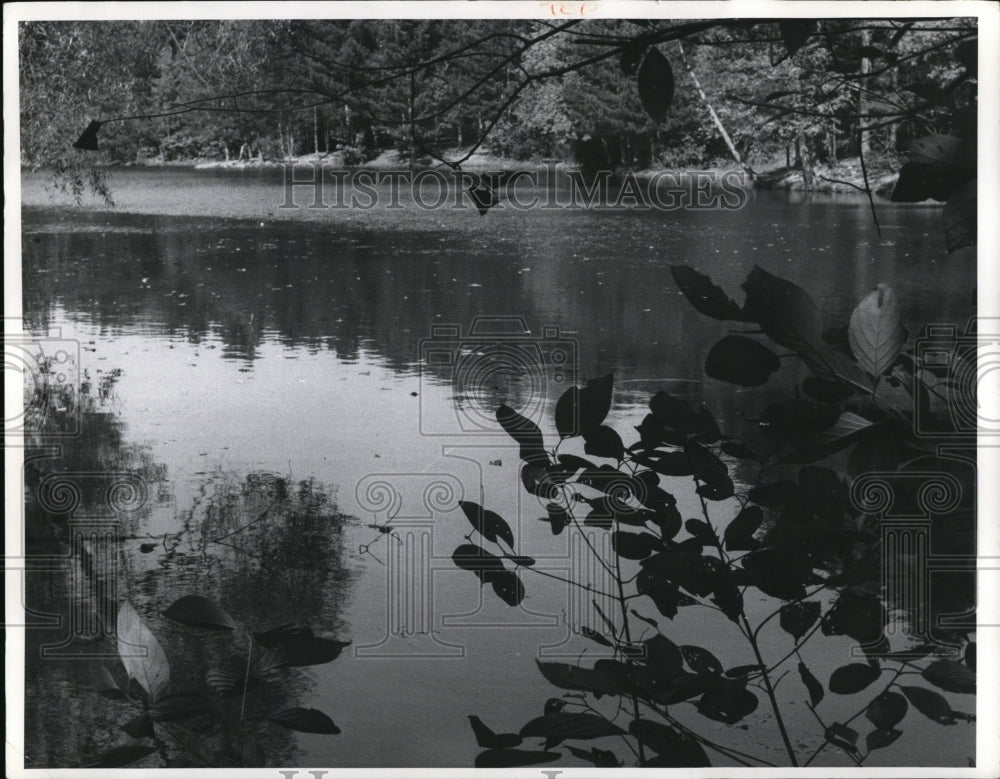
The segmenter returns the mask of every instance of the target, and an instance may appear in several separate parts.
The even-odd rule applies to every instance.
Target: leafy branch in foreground
[[[852,485],[868,473],[915,475],[950,466],[936,454],[935,442],[914,434],[913,398],[954,391],[948,377],[936,377],[919,366],[902,323],[899,303],[892,289],[882,284],[857,305],[844,332],[825,330],[816,304],[804,289],[756,266],[742,285],[747,297],[740,305],[707,277],[684,265],[671,269],[679,288],[698,311],[719,320],[740,323],[744,332],[727,334],[708,353],[705,370],[710,377],[749,387],[763,385],[791,359],[799,359],[808,373],[795,396],[771,403],[759,413],[755,430],[725,434],[709,411],[662,391],[652,397],[634,443],[627,445],[606,420],[612,404],[613,375],[597,378],[565,392],[554,408],[559,445],[549,451],[539,426],[506,405],[497,410],[497,421],[519,446],[523,487],[548,505],[545,521],[554,533],[578,533],[613,584],[610,593],[544,570],[516,552],[514,531],[501,515],[469,501],[460,505],[476,532],[498,553],[469,542],[455,550],[455,564],[473,572],[512,607],[526,597],[522,576],[538,573],[590,591],[598,624],[575,626],[579,635],[611,651],[592,665],[537,662],[542,677],[566,693],[547,702],[541,715],[514,733],[497,734],[476,716],[470,718],[481,752],[476,767],[506,767],[555,761],[568,754],[598,767],[622,765],[613,743],[620,742],[642,766],[707,767],[713,758],[747,766],[773,765],[770,761],[700,732],[678,708],[685,703],[708,720],[742,728],[764,700],[790,766],[810,765],[832,746],[855,766],[901,738],[909,708],[944,726],[971,719],[932,687],[958,696],[975,693],[975,638],[961,628],[925,637],[915,645],[891,645],[889,608],[897,607],[882,589],[880,517],[851,498]],[[707,647],[673,642],[662,619],[673,621],[696,606],[713,631],[730,629],[746,649],[746,660],[728,669]],[[817,635],[842,643],[846,637],[862,650],[859,659],[836,668],[824,684],[811,668],[821,656]],[[954,614],[975,604],[972,590],[952,594],[945,610]],[[793,697],[801,697],[812,719],[789,721],[786,708]],[[960,496],[957,519],[973,511],[972,490]],[[799,688],[777,690],[787,673],[798,670]],[[683,520],[682,505],[693,500],[701,517]],[[594,539],[609,532],[611,555],[603,555]],[[583,444],[583,456],[558,451],[572,440]],[[862,699],[854,715],[844,717],[845,699]],[[763,634],[777,627],[791,639],[786,652],[779,637]],[[747,611],[747,601],[767,603],[766,614]],[[541,751],[521,747],[532,738],[541,739]],[[872,726],[865,734],[855,728],[861,716]],[[608,614],[598,603],[615,602],[616,611]],[[563,744],[597,740],[598,746]],[[920,675],[923,686],[906,682]]]
[[[306,626],[286,624],[252,635],[242,630],[247,642],[246,658],[241,667],[211,667],[204,673],[204,683],[196,689],[170,691],[171,671],[165,650],[129,601],[122,603],[117,616],[118,652],[128,678],[121,684],[105,665],[97,666],[94,690],[105,698],[127,701],[137,713],[121,727],[132,741],[84,758],[82,765],[89,768],[127,766],[157,751],[166,765],[172,765],[171,744],[181,753],[195,755],[202,765],[263,766],[266,759],[261,743],[264,727],[269,723],[294,731],[321,734],[337,734],[341,732],[328,715],[316,709],[291,706],[264,714],[251,693],[267,684],[280,685],[284,669],[330,663],[350,643],[319,637]],[[239,627],[217,603],[195,594],[176,599],[162,615],[181,624],[219,633],[235,633]]]

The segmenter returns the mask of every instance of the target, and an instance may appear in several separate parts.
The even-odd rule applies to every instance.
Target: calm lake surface
[[[927,322],[963,324],[972,311],[976,272],[972,264],[947,259],[938,209],[879,203],[880,237],[863,198],[756,192],[741,211],[497,210],[482,218],[473,211],[278,209],[285,198],[279,173],[172,170],[117,171],[112,178],[116,208],[51,201],[42,176],[22,177],[23,286],[26,328],[79,344],[79,374],[94,396],[98,466],[141,473],[147,497],[123,530],[119,595],[130,598],[163,644],[178,678],[204,666],[199,649],[158,613],[182,594],[210,596],[253,631],[298,621],[325,635],[354,642],[334,663],[298,670],[283,699],[327,712],[344,732],[336,736],[298,734],[263,744],[269,765],[360,766],[470,766],[478,750],[466,717],[476,713],[499,733],[517,729],[557,693],[538,674],[535,657],[566,662],[601,656],[569,629],[589,624],[589,604],[551,580],[524,573],[528,597],[517,610],[504,605],[449,559],[470,528],[456,501],[483,499],[514,526],[518,549],[554,571],[579,570],[579,550],[536,519],[545,511],[520,489],[517,454],[491,417],[503,401],[523,410],[554,435],[552,404],[570,384],[614,371],[616,392],[608,423],[630,444],[651,395],[660,388],[707,404],[725,429],[738,430],[766,406],[774,390],[745,392],[703,377],[703,358],[727,327],[692,310],[670,278],[670,264],[689,263],[741,301],[739,285],[755,264],[804,286],[815,298],[829,327],[844,326],[854,305],[880,282],[895,288],[911,335]],[[116,729],[129,716],[92,692],[92,663],[28,660],[26,732],[30,766],[73,764],[80,752],[117,743]],[[974,726],[939,727],[910,715],[904,739],[872,755],[867,765],[963,765],[974,752]],[[748,647],[734,645],[726,622],[681,615],[669,629],[673,641],[710,646],[726,667],[753,662]],[[223,517],[235,505],[263,514],[277,492],[293,494],[293,514],[311,518],[311,525],[262,526],[245,535]],[[745,734],[677,708],[697,729],[745,744],[778,763],[784,757],[777,737],[766,747],[751,739],[774,726],[764,699]],[[785,682],[794,743],[819,743],[795,681]],[[821,680],[845,660],[846,641],[812,668]],[[50,606],[60,601],[58,576],[34,593]],[[777,658],[792,645],[777,629],[764,642]],[[677,487],[683,516],[696,516],[696,497]],[[973,696],[955,696],[955,708],[974,709]],[[842,755],[827,749],[826,764],[841,765]],[[395,536],[368,527],[393,522]],[[522,321],[531,336],[509,338]],[[54,628],[38,640],[59,643]],[[732,516],[715,503],[718,522]]]

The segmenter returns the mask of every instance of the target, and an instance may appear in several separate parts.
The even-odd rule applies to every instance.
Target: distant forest
[[[164,162],[200,159],[272,159],[338,152],[347,164],[362,163],[391,148],[416,159],[457,161],[476,148],[514,160],[555,158],[616,167],[691,166],[723,161],[764,168],[835,163],[865,153],[871,166],[894,166],[915,138],[936,134],[975,139],[976,19],[901,20],[582,20],[559,23],[534,20],[438,20],[29,22],[19,25],[21,150],[24,165],[52,167],[79,164],[80,154],[70,146],[90,120],[101,120],[101,163]],[[107,121],[135,115],[154,117],[124,121]]]

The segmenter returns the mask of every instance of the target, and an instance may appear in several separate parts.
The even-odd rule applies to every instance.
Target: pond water
[[[863,198],[755,192],[740,211],[497,210],[482,218],[473,211],[278,209],[285,196],[279,174],[171,170],[121,171],[112,177],[116,208],[52,201],[41,176],[22,177],[24,314],[28,330],[77,347],[79,376],[91,393],[86,434],[64,446],[92,447],[94,462],[67,471],[113,470],[140,474],[146,498],[121,528],[118,594],[133,601],[176,664],[175,676],[198,678],[209,656],[241,653],[239,640],[202,649],[158,613],[182,594],[209,595],[252,631],[294,621],[353,644],[333,663],[300,669],[278,699],[327,712],[343,733],[272,738],[263,747],[269,763],[338,766],[470,766],[478,750],[466,717],[475,713],[497,731],[517,730],[556,692],[540,678],[534,658],[571,662],[600,648],[571,633],[594,616],[586,598],[542,576],[523,575],[529,598],[512,610],[452,563],[451,553],[470,529],[456,501],[483,501],[513,524],[519,552],[536,557],[546,571],[578,571],[586,562],[576,544],[551,534],[540,504],[520,489],[517,452],[491,415],[502,402],[521,409],[554,435],[553,403],[572,383],[613,371],[616,391],[608,423],[630,443],[652,393],[661,389],[707,404],[725,430],[740,430],[780,390],[741,391],[703,376],[704,355],[728,327],[693,311],[670,278],[670,264],[691,264],[740,300],[739,285],[755,264],[806,287],[820,305],[827,327],[844,326],[855,304],[880,282],[896,289],[910,334],[928,323],[964,323],[973,310],[976,267],[947,257],[938,209],[879,203],[880,236]],[[27,718],[29,765],[73,764],[79,753],[113,744],[124,711],[90,693],[88,663],[29,662]],[[974,752],[974,727],[960,723],[944,742],[935,725],[910,718],[905,739],[873,755],[868,765],[963,765]],[[709,645],[727,667],[753,661],[729,639],[728,622],[686,618],[669,627],[674,642]],[[762,747],[753,734],[775,727],[763,702],[745,734],[685,712],[703,732],[757,746],[760,755],[781,763],[780,741]],[[795,744],[817,745],[814,723],[803,707],[790,723]],[[58,612],[62,573],[28,591]],[[846,639],[812,670],[822,679],[845,660]],[[694,493],[676,488],[684,517],[698,512]],[[788,637],[778,632],[764,642],[777,657],[789,650]],[[764,601],[747,606],[759,618],[774,608]],[[260,519],[253,529],[241,530],[236,515]],[[956,708],[973,709],[972,696],[957,696]],[[843,765],[843,757],[828,749],[826,764]],[[788,705],[802,696],[786,682]],[[39,642],[59,642],[58,630],[51,630]],[[392,535],[370,527],[391,522]]]

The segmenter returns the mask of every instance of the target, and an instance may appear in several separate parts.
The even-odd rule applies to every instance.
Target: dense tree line
[[[843,20],[677,22],[638,20],[552,22],[484,20],[434,20],[33,22],[20,24],[21,149],[25,164],[66,166],[80,159],[69,147],[89,118],[103,121],[101,151],[104,161],[271,158],[342,151],[349,162],[362,162],[389,148],[423,159],[458,160],[478,146],[514,159],[556,157],[616,166],[689,165],[736,157],[749,166],[812,165],[867,153],[872,163],[894,159],[916,137],[936,132],[975,137],[975,19]],[[635,79],[654,47],[667,63],[669,82],[654,85],[670,105],[661,122],[653,120]],[[153,117],[134,121],[107,121],[136,115]]]

